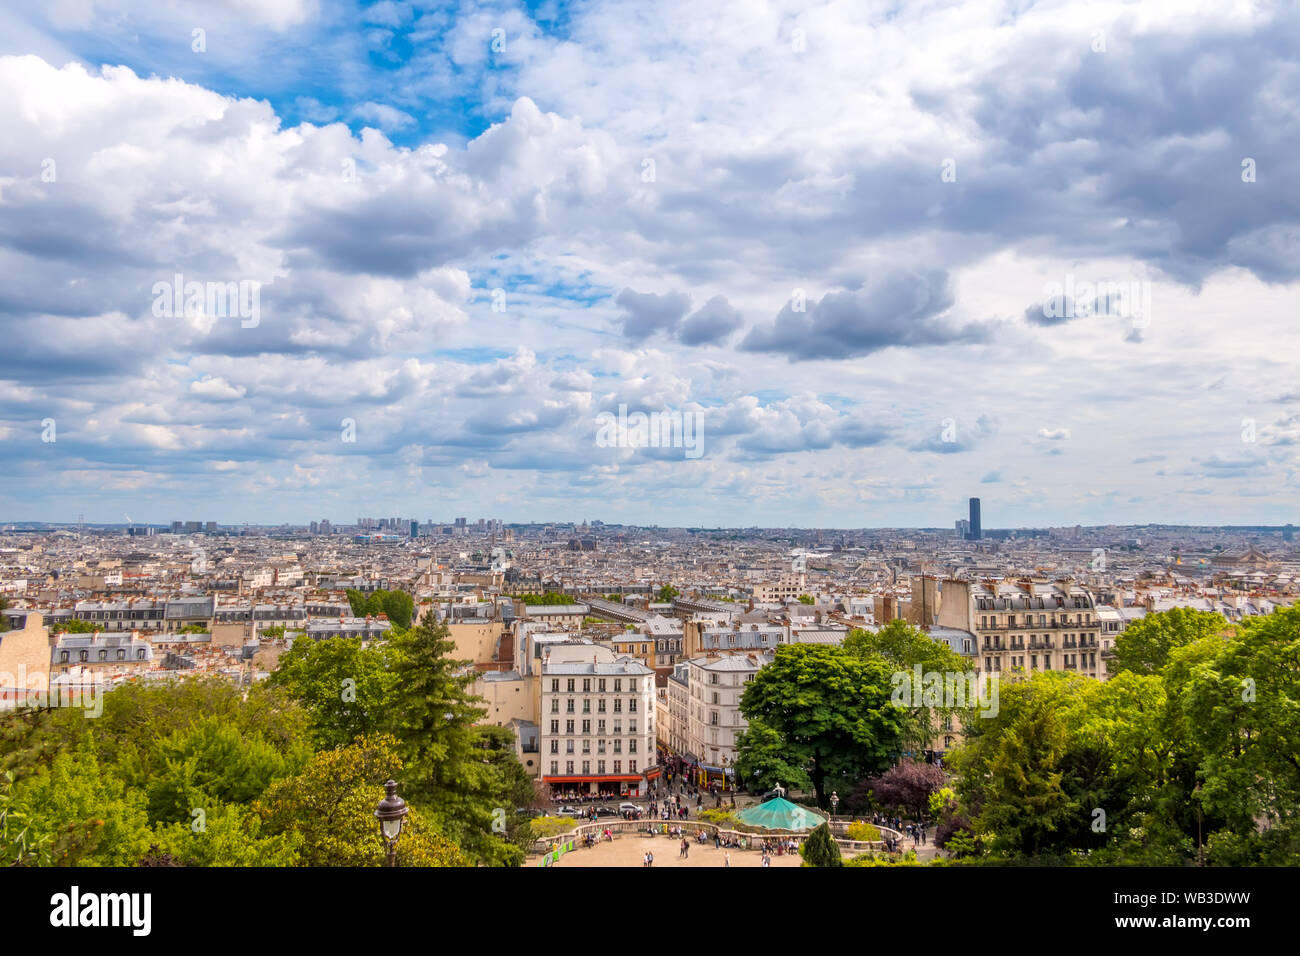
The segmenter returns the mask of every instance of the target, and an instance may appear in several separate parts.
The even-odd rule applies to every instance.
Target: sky
[[[723,526],[948,527],[980,496],[985,528],[1119,523],[1279,524],[1300,519],[1300,327],[1296,309],[1300,254],[1300,5],[1267,1],[733,2],[354,3],[343,0],[15,0],[0,16],[0,520],[272,523],[382,516]],[[695,450],[635,428],[636,412],[683,416]],[[633,428],[602,430],[623,406]]]

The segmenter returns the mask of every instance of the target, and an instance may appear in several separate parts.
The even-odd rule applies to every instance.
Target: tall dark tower
[[[975,497],[969,498],[969,514],[970,530],[969,535],[971,540],[981,540],[980,507],[980,499]]]

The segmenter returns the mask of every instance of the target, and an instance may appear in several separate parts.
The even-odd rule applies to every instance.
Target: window
[[[573,734],[575,722],[572,720],[566,720],[566,734]]]
[[[716,674],[711,674],[709,683],[714,685],[718,684],[719,680],[719,676]]]
[[[590,774],[590,761],[585,759],[582,763],[582,774]]]
[[[63,651],[60,656],[60,660],[65,663],[69,661],[69,651]]]
[[[632,760],[629,764],[629,772],[634,774],[637,773],[637,760]]]
[[[622,688],[622,679],[614,679],[614,692],[621,692]]]
[[[583,692],[588,694],[591,690],[591,679],[583,679]]]
[[[551,688],[552,692],[558,693],[560,688],[559,685],[560,684],[559,679],[552,679],[551,684]]]
[[[613,726],[613,732],[616,734],[621,734],[621,720],[615,720]],[[601,720],[599,728],[600,732],[604,733],[604,722]]]
[[[591,750],[591,743],[589,739],[584,739],[582,743],[582,752],[585,754],[590,754]],[[603,746],[601,751],[603,753]]]
[[[628,753],[637,753],[637,742],[635,738],[629,740]],[[617,741],[616,743],[616,753],[617,751]]]
[[[600,734],[604,734],[606,730],[606,722],[603,720],[599,720],[597,723],[597,732]],[[615,727],[615,732],[617,732],[617,721]]]
[[[558,774],[558,761],[550,761],[550,772],[553,776]]]
[[[569,693],[573,693],[575,689],[575,680],[571,678],[567,680],[567,690]]]
[[[566,754],[573,754],[575,751],[574,741],[571,739],[566,740]]]
[[[598,700],[598,709],[597,707],[599,713],[606,713],[606,700],[602,698]]]
[[[604,693],[606,690],[606,679],[599,679],[598,684],[598,688],[599,692]]]
[[[574,761],[566,761],[566,774],[573,774],[574,770]]]
[[[559,703],[558,698],[553,698],[551,702],[551,713],[559,713]]]
[[[550,730],[551,734],[558,734],[559,730],[559,720],[552,720],[550,724]]]
[[[591,720],[582,720],[582,730],[583,734],[590,734]]]
[[[613,742],[613,753],[621,753],[621,740],[616,738]]]
[[[637,733],[637,722],[634,720],[630,720],[628,732],[634,735]],[[618,733],[619,731],[617,722],[616,721],[615,729],[615,733]]]
[[[585,714],[591,713],[591,702],[589,698],[585,698],[583,701],[583,708],[582,712]]]
[[[597,762],[598,774],[605,774],[605,767],[606,763],[603,759]]]
[[[558,748],[559,741],[553,738],[550,743],[550,752],[553,754],[559,754],[559,746]]]
[[[621,773],[621,760],[614,760],[613,763],[613,773],[617,774]]]
[[[614,699],[614,707],[613,709],[615,713],[621,713],[621,699]]]
[[[573,698],[567,700],[566,711],[568,713],[575,713],[575,702]]]

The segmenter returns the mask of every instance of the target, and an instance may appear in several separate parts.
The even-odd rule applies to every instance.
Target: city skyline
[[[0,373],[0,512],[13,521],[204,513],[264,524],[384,511],[492,514],[511,522],[578,513],[659,526],[945,527],[972,495],[993,502],[992,525],[1285,525],[1300,491],[1300,390],[1294,382],[1298,155],[1287,132],[1300,99],[1288,64],[1300,35],[1300,11],[1285,5],[1142,5],[963,3],[959,10],[831,3],[817,8],[489,4],[448,9],[285,0],[266,4],[13,4],[0,13],[0,264],[7,361]],[[692,424],[693,447],[627,433],[627,415],[665,413]]]

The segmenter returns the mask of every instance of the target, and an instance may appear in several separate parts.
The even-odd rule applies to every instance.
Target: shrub
[[[533,838],[538,839],[543,839],[572,831],[578,825],[573,818],[564,816],[546,816],[532,819],[529,824]]]
[[[856,841],[881,841],[881,836],[880,830],[872,824],[862,821],[855,821],[848,826],[846,832],[849,839]]]

